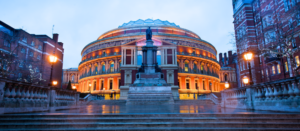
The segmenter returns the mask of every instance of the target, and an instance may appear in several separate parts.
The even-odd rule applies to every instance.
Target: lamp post
[[[53,68],[53,64],[56,63],[57,59],[57,57],[52,55],[48,58],[50,58],[51,68],[50,77],[49,86],[52,86],[54,82],[54,80],[52,84],[52,76]],[[57,84],[57,83],[56,82],[56,84]]]
[[[228,89],[229,89],[230,84],[226,81],[225,84],[225,88]]]
[[[248,62],[249,72],[250,81],[249,82],[250,85],[253,85],[252,76],[251,70],[251,66],[250,61],[251,61],[253,57],[253,53],[251,52],[246,52],[244,55],[244,59]]]
[[[243,79],[242,79],[244,84],[247,85],[249,82],[249,80],[247,76],[244,76]]]

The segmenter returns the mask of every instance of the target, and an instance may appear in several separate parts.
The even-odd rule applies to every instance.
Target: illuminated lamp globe
[[[250,52],[248,52],[244,54],[244,59],[247,61],[251,60],[253,56],[254,55]]]
[[[57,61],[57,57],[52,55],[50,57],[50,61],[51,63],[55,63]]]
[[[91,84],[88,85],[91,86]]]
[[[243,82],[244,84],[248,84],[249,82],[249,80],[247,76],[244,76],[243,78]]]
[[[58,82],[56,81],[51,82],[54,84],[52,85],[57,85]]]
[[[76,86],[72,86],[72,89],[76,89]]]
[[[228,82],[225,82],[225,88],[228,89],[230,85],[229,84]]]

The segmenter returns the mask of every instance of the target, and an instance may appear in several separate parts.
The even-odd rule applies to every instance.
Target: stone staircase
[[[166,93],[162,94],[156,93],[149,93],[145,94],[141,93],[138,94],[136,93],[132,94],[129,94],[128,97],[126,104],[131,105],[131,104],[136,105],[153,105],[170,104],[174,104],[174,100],[172,94],[173,93]]]
[[[32,131],[64,131],[75,130],[79,131],[83,130],[87,131],[104,130],[180,130],[184,131],[189,130],[217,130],[221,131],[254,130],[266,130],[271,131],[280,130],[284,131],[291,130],[300,130],[300,114],[259,114],[255,113],[233,114],[161,114],[82,114],[75,114],[50,113],[46,114],[10,114],[0,115],[0,130],[11,131],[9,130]]]

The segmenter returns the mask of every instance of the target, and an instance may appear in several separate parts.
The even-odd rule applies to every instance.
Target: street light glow
[[[225,88],[229,88],[229,83],[227,82],[225,82]]]
[[[57,81],[53,81],[53,85],[57,85],[58,82]]]
[[[252,59],[253,55],[251,52],[248,52],[244,54],[245,61],[246,60],[248,61]]]
[[[72,86],[72,89],[76,89],[76,86]]]
[[[248,84],[249,82],[249,80],[247,76],[244,76],[243,78],[243,82],[244,84]]]
[[[52,55],[50,57],[50,61],[51,63],[55,63],[57,61],[57,57]]]

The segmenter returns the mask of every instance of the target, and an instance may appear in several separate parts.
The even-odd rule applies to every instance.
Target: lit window
[[[275,66],[272,66],[272,71],[273,75],[276,73],[275,68]]]
[[[185,72],[188,72],[188,62],[185,62]]]
[[[289,63],[285,62],[285,71],[288,72],[289,71],[288,64]]]
[[[280,64],[277,64],[277,73],[280,74],[281,72],[280,68]]]
[[[261,72],[262,78],[264,78],[264,71],[262,69]]]
[[[113,72],[114,72],[114,62],[111,62],[110,67],[110,71]]]
[[[295,58],[296,66],[298,67],[300,63],[299,58],[299,56],[296,56]]]

